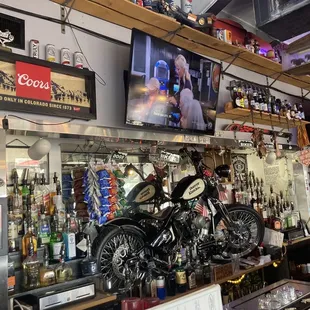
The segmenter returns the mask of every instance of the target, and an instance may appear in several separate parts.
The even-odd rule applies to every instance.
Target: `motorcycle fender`
[[[142,226],[136,221],[129,218],[124,217],[120,217],[109,221],[102,227],[110,227],[115,226],[120,227],[126,225],[126,226],[130,226],[136,229],[141,232],[145,237],[146,235]]]

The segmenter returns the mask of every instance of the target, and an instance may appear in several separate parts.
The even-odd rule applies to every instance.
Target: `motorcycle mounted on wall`
[[[128,204],[124,217],[114,219],[101,227],[99,234],[93,244],[93,254],[97,257],[98,267],[106,281],[109,281],[112,288],[119,288],[124,285],[125,277],[128,272],[132,272],[137,262],[147,265],[151,262],[157,266],[152,269],[163,273],[176,259],[177,254],[183,247],[190,247],[201,257],[210,257],[220,255],[226,257],[236,254],[241,257],[250,253],[262,242],[264,235],[264,223],[260,215],[252,208],[242,205],[233,205],[227,208],[218,198],[217,184],[219,178],[227,178],[230,173],[229,165],[222,165],[214,169],[213,175],[207,174],[207,166],[203,164],[201,154],[196,151],[190,152],[186,149],[181,149],[180,154],[189,158],[195,168],[196,174],[188,176],[180,180],[170,195],[164,192],[162,185],[164,173],[154,165],[155,175],[146,179],[139,173],[144,181],[136,185],[127,196]],[[153,203],[156,207],[169,201],[169,206],[154,214],[141,211],[139,205]]]

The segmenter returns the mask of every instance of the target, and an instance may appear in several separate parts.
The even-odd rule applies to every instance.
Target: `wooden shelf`
[[[301,77],[290,75],[282,71],[281,65],[259,55],[250,52],[243,48],[240,48],[219,40],[202,32],[186,26],[179,27],[182,25],[174,19],[151,11],[137,5],[127,0],[119,0],[115,1],[107,0],[69,0],[67,5],[79,11],[129,29],[136,28],[156,37],[161,38],[183,48],[206,56],[213,57],[222,61],[230,62],[238,55],[234,62],[234,65],[253,71],[257,73],[276,78],[280,81],[299,87],[306,89],[310,89],[310,77],[306,76]],[[50,0],[62,5],[64,0]]]
[[[287,129],[295,128],[301,125],[309,124],[309,122],[301,120],[289,120],[285,117],[267,113],[265,112],[261,112],[255,111],[251,112],[251,110],[242,108],[235,108],[223,113],[217,114],[217,118],[233,120],[247,122],[251,123],[253,117],[254,124],[258,124],[278,127],[282,128]]]
[[[248,274],[262,269],[270,266],[275,262],[279,262],[275,260],[272,261],[267,263],[263,265],[256,266],[252,268],[245,270],[241,270],[233,275],[234,276],[227,277],[218,281],[213,282],[210,284],[204,285],[188,291],[184,293],[180,294],[178,294],[175,296],[167,297],[163,303],[169,302],[176,299],[187,295],[200,290],[206,288],[215,284],[222,284],[228,281],[229,280],[233,280],[239,278],[243,275],[247,275]]]
[[[299,66],[297,66],[286,71],[285,72],[289,74],[298,76],[302,76],[310,74],[310,63],[307,63]]]

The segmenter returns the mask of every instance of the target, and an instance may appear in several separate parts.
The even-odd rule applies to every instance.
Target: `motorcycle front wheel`
[[[224,254],[228,256],[232,254],[238,254],[239,257],[242,257],[250,253],[263,241],[265,228],[263,219],[255,210],[250,207],[242,205],[238,205],[227,208],[228,212],[231,218],[235,225],[236,229],[229,229],[225,226],[224,222],[220,213],[217,213],[214,219],[215,235],[220,236],[218,235],[222,234],[222,240],[225,239],[225,245],[223,250]]]
[[[98,270],[102,273],[104,281],[108,281],[111,289],[122,288],[124,287],[125,273],[125,263],[136,255],[137,251],[142,249],[144,245],[143,234],[133,226],[128,225],[124,225],[119,227],[107,227],[102,232],[95,240],[92,250],[93,254],[97,258]]]

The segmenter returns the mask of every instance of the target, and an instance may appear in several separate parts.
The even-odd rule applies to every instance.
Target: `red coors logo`
[[[51,69],[49,68],[31,64],[17,61],[16,64],[16,95],[19,97],[28,98],[47,101],[51,101]]]

